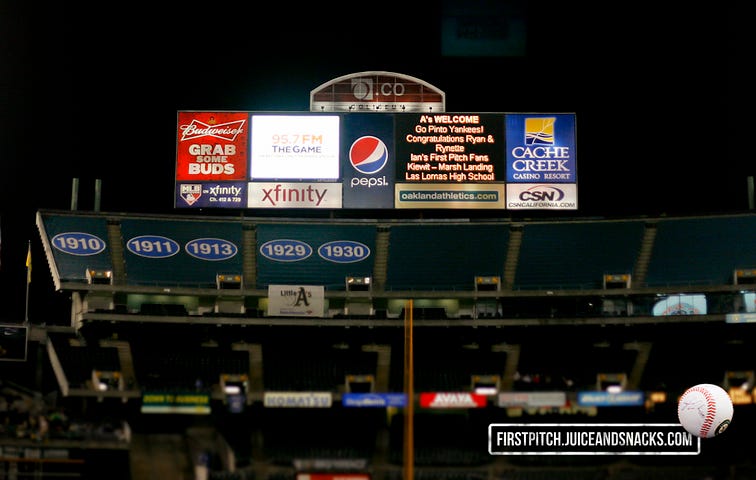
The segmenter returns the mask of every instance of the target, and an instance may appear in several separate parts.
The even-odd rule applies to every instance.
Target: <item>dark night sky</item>
[[[2,316],[23,317],[24,260],[28,241],[40,249],[34,218],[37,209],[69,209],[72,178],[81,178],[79,208],[92,209],[94,179],[102,179],[102,211],[168,213],[172,212],[176,110],[308,111],[310,90],[341,75],[370,70],[390,71],[417,77],[446,92],[448,112],[577,112],[579,210],[567,216],[609,216],[740,212],[748,209],[747,179],[756,169],[750,147],[754,129],[743,106],[753,102],[753,54],[744,51],[755,43],[752,29],[738,28],[745,21],[742,12],[696,7],[686,10],[624,2],[574,8],[574,2],[529,2],[527,9],[527,55],[519,57],[446,57],[441,55],[441,2],[390,4],[295,5],[285,2],[254,12],[249,2],[212,4],[116,2],[95,4],[4,2],[0,9],[1,152],[0,226],[2,234],[1,293],[10,295]],[[44,261],[40,256],[36,288],[48,289]]]

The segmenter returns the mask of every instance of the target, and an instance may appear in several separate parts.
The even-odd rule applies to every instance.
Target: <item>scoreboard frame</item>
[[[577,210],[576,122],[574,113],[442,113],[418,112],[392,113],[196,111],[178,111],[174,207],[178,209],[207,208],[266,209],[404,209]]]

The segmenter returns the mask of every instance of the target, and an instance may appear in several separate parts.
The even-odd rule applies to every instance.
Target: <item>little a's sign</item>
[[[315,112],[346,112],[359,113],[363,112],[382,113],[421,112],[445,112],[445,93],[429,83],[408,75],[383,71],[368,71],[350,74],[336,78],[319,86],[310,92],[310,111]]]
[[[324,286],[300,285],[268,285],[268,303],[267,316],[306,317],[325,317],[325,303]]]

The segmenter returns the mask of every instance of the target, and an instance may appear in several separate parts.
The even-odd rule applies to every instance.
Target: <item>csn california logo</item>
[[[382,140],[374,136],[364,136],[355,140],[351,146],[349,152],[349,159],[352,166],[356,171],[365,175],[374,175],[381,171],[387,164],[389,155],[388,149]],[[356,177],[351,180],[351,187],[360,186],[364,186],[370,188],[376,186],[387,186],[388,182],[385,176],[381,177]]]
[[[556,202],[562,200],[565,196],[564,191],[556,187],[545,185],[537,185],[524,190],[519,195],[519,200],[526,202],[530,202],[534,201],[539,202],[545,201]]]

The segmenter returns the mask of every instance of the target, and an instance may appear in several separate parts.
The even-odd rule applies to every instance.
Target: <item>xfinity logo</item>
[[[310,185],[300,188],[288,188],[280,184],[270,188],[262,188],[263,195],[262,202],[264,203],[269,202],[273,207],[280,203],[302,202],[319,206],[329,189],[318,189]]]
[[[248,189],[247,208],[342,208],[342,183],[335,183],[315,182],[311,183],[301,182],[282,183],[276,182],[249,182]]]

